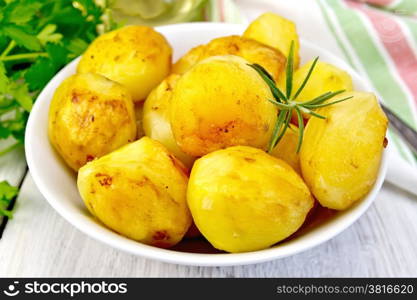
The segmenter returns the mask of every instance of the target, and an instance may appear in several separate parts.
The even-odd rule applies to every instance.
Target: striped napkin
[[[417,0],[291,0],[210,0],[204,11],[204,19],[208,21],[240,23],[247,23],[254,19],[262,13],[268,11],[274,12],[295,22],[299,33],[301,37],[319,45],[339,56],[351,65],[364,79],[368,80],[383,103],[390,108],[413,128],[417,129]],[[413,166],[417,167],[417,159],[408,147],[395,133],[390,131],[388,135],[394,150]]]

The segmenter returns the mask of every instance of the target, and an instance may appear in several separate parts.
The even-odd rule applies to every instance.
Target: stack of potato
[[[288,237],[300,228],[317,199],[322,206],[338,210],[347,209],[366,195],[376,180],[383,149],[387,120],[373,94],[353,91],[352,79],[346,72],[320,61],[297,101],[308,101],[326,92],[343,89],[347,92],[336,97],[354,96],[351,100],[318,109],[327,119],[307,118],[301,153],[297,153],[298,130],[296,121],[271,153],[265,153],[277,118],[278,108],[267,99],[274,99],[268,86],[249,64],[256,63],[264,67],[280,86],[285,80],[286,55],[293,40],[295,46],[294,87],[299,88],[308,72],[311,62],[299,68],[299,43],[295,24],[273,13],[266,13],[251,23],[242,36],[221,37],[192,49],[172,66],[172,49],[164,37],[151,28],[143,26],[128,26],[100,36],[89,47],[80,60],[76,74],[65,80],[56,91],[51,103],[49,118],[49,135],[51,143],[67,164],[78,173],[78,189],[89,211],[107,227],[127,237],[147,244],[166,248],[175,245],[186,236],[199,236],[199,231],[189,229],[193,222],[204,237],[217,249],[232,252],[252,251],[266,248]]]

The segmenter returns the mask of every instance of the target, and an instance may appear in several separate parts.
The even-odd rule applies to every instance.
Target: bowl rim
[[[383,183],[387,169],[388,148],[384,150],[376,182],[369,193],[345,215],[337,223],[330,226],[322,233],[305,240],[301,240],[296,243],[250,252],[209,254],[203,253],[192,253],[154,247],[134,241],[117,234],[120,238],[116,240],[114,235],[110,234],[111,230],[102,225],[99,231],[91,224],[92,220],[88,221],[66,210],[63,204],[51,194],[46,181],[39,175],[35,154],[36,150],[32,142],[36,135],[34,124],[37,120],[38,115],[43,108],[41,104],[47,90],[52,88],[51,83],[66,72],[67,67],[72,64],[76,64],[80,57],[78,57],[61,69],[50,81],[39,95],[33,107],[28,120],[25,136],[25,150],[27,163],[34,182],[41,193],[50,205],[67,221],[76,228],[88,236],[96,240],[125,252],[147,258],[175,264],[202,266],[230,266],[254,264],[290,256],[312,248],[329,240],[334,237],[354,223],[369,207],[373,202]],[[190,31],[190,27],[195,31],[212,29],[243,30],[246,25],[238,24],[203,22],[193,22],[161,26],[154,29],[166,33],[170,31]],[[343,60],[324,49],[300,38],[300,44],[304,47],[308,47],[331,58],[341,64],[346,71],[355,79],[360,79],[364,88],[369,91],[373,90],[367,81],[362,78]]]

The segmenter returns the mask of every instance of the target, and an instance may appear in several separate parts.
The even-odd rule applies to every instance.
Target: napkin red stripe
[[[391,58],[401,78],[404,82],[412,95],[417,105],[417,57],[410,45],[405,34],[404,34],[403,30],[395,18],[387,16],[387,15],[370,8],[368,8],[364,5],[360,3],[356,3],[352,1],[346,1],[349,6],[358,10],[368,17],[378,35],[378,36]]]
[[[365,2],[371,4],[382,6],[386,6],[389,5],[395,1],[396,0],[364,0],[366,1],[362,1],[360,2]]]
[[[223,0],[219,0],[217,1],[218,5],[220,20],[221,22],[225,22],[225,13],[224,2]]]

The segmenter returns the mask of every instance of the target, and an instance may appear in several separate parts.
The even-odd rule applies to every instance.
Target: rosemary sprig
[[[305,78],[299,88],[292,96],[293,86],[293,80],[294,42],[292,42],[290,48],[286,66],[286,89],[285,93],[279,89],[271,75],[261,66],[257,64],[249,64],[249,66],[256,70],[269,87],[273,95],[274,99],[266,99],[278,107],[279,110],[271,139],[267,149],[270,153],[283,137],[286,131],[290,126],[291,118],[294,112],[297,116],[299,127],[299,135],[297,147],[297,153],[300,151],[304,134],[304,126],[303,113],[308,114],[314,117],[325,119],[326,117],[313,111],[319,108],[324,107],[345,101],[353,97],[352,96],[343,98],[332,102],[325,102],[328,100],[344,92],[346,90],[340,90],[333,92],[329,91],[313,99],[305,101],[296,101],[297,98],[306,85],[318,61],[319,57],[315,58]]]

